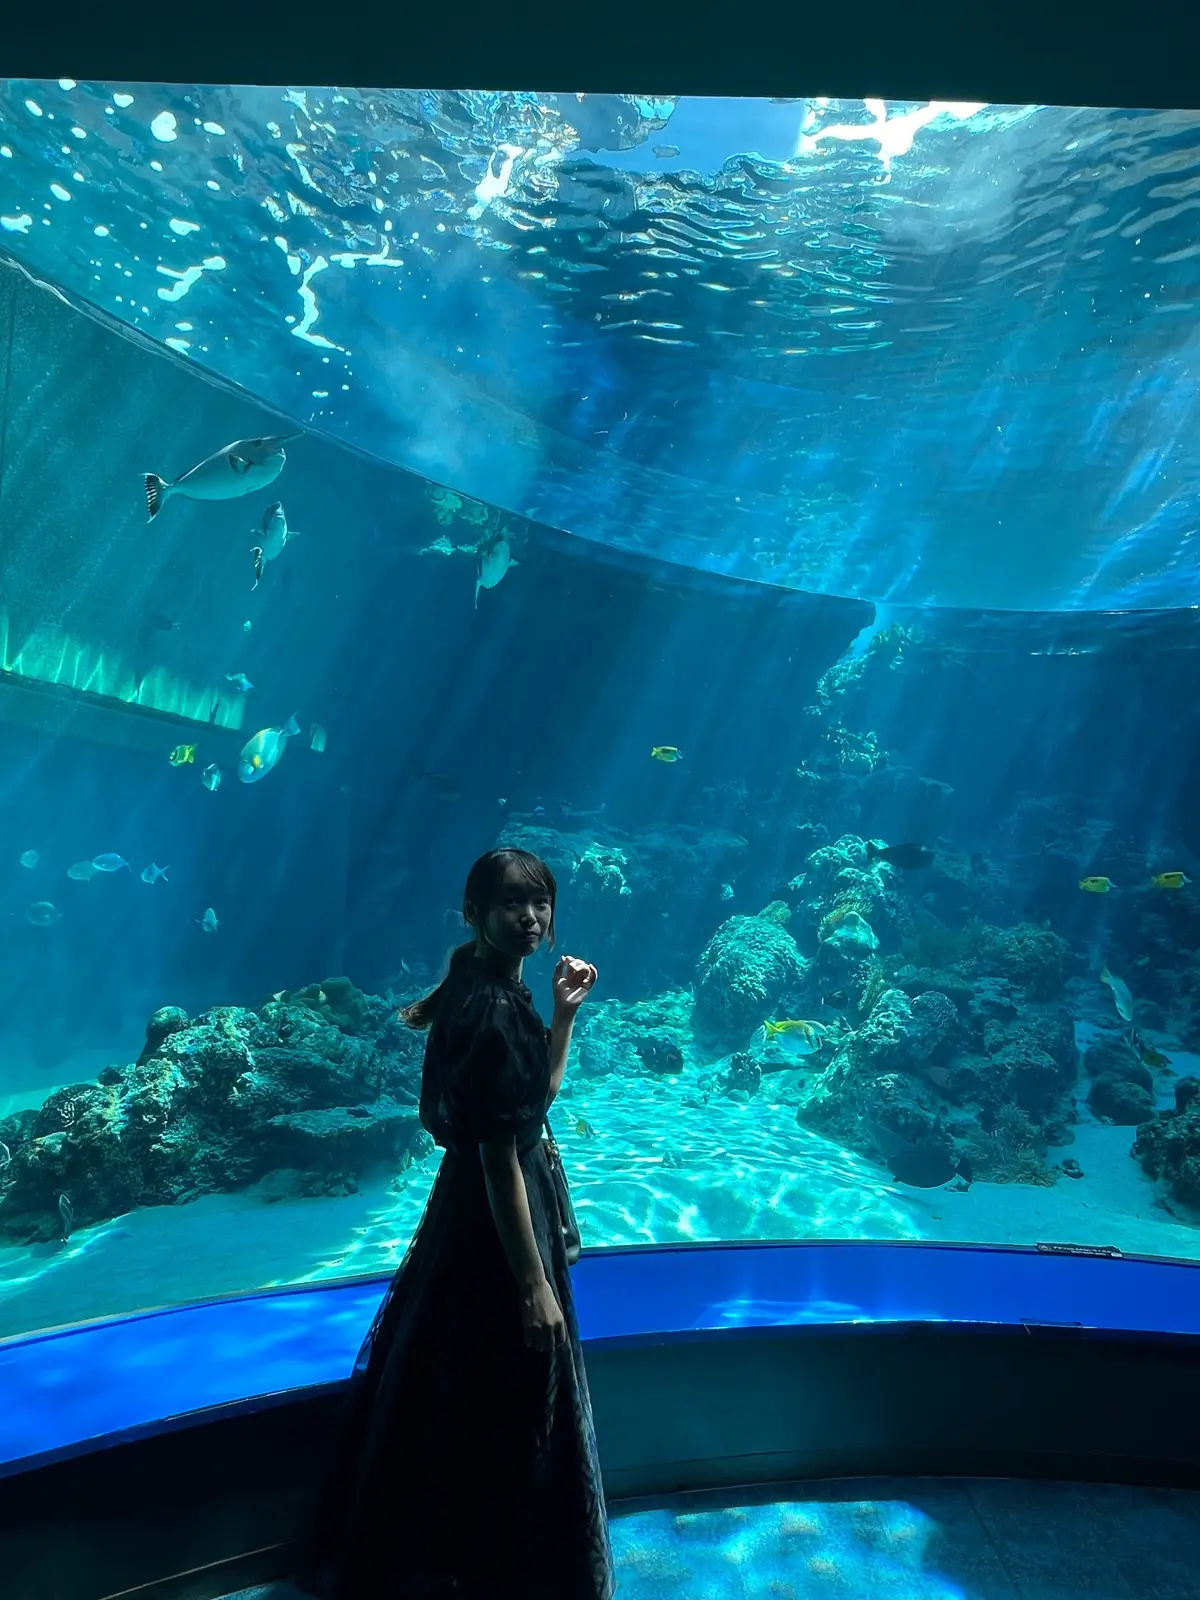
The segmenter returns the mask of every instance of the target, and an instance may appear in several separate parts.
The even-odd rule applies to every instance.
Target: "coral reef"
[[[633,1077],[674,1075],[685,1072],[695,1058],[692,1023],[692,995],[685,990],[669,991],[642,1002],[627,1004],[614,999],[590,1001],[580,1014],[574,1034],[574,1071],[583,1079],[605,1078],[615,1074]]]
[[[1200,1088],[1195,1079],[1180,1079],[1176,1092],[1177,1109],[1144,1121],[1138,1128],[1131,1153],[1150,1177],[1160,1181],[1170,1199],[1196,1213],[1200,1213],[1200,1094],[1193,1088],[1181,1096],[1179,1092],[1185,1082]]]
[[[368,1013],[368,998],[345,977],[333,977],[291,993],[283,992],[276,998],[294,1006],[303,1006],[314,1011],[347,1034],[359,1034],[365,1026]]]
[[[1154,1104],[1152,1094],[1141,1085],[1109,1073],[1103,1073],[1092,1082],[1088,1096],[1088,1104],[1098,1116],[1118,1125],[1136,1126],[1144,1122],[1153,1114]]]
[[[1057,1174],[1046,1160],[1047,1141],[1045,1135],[1018,1105],[1004,1105],[986,1126],[981,1125],[970,1133],[967,1140],[967,1152],[976,1176],[989,1181],[1048,1187],[1054,1184]],[[1061,1170],[1071,1175],[1081,1175],[1077,1163],[1070,1161],[1062,1164]]]
[[[0,1129],[11,1158],[0,1172],[0,1235],[20,1241],[53,1240],[68,1226],[87,1226],[139,1206],[180,1203],[208,1192],[242,1188],[283,1167],[299,1173],[300,1192],[344,1192],[373,1167],[404,1164],[429,1143],[417,1120],[421,1041],[395,1023],[386,1001],[370,1002],[351,986],[326,985],[326,1002],[286,998],[267,1002],[258,1013],[238,1007],[218,1007],[189,1022],[179,1008],[163,1008],[151,1019],[146,1048],[133,1065],[107,1067],[97,1081],[55,1091],[38,1110],[7,1118]],[[352,990],[359,1036],[344,1030]]]
[[[702,952],[696,967],[694,1023],[699,1039],[722,1050],[746,1045],[752,1033],[802,986],[806,964],[792,935],[775,921],[757,916],[734,916],[720,926]]]

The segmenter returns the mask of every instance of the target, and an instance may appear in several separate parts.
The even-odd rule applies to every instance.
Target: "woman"
[[[554,939],[556,882],[544,863],[522,850],[489,851],[471,867],[462,912],[475,937],[454,951],[445,981],[401,1015],[410,1026],[429,1029],[422,1074],[420,1121],[446,1153],[416,1233],[358,1356],[341,1440],[309,1541],[300,1582],[310,1592],[345,1600],[609,1600],[614,1590],[607,1521],[587,1385],[555,1190],[541,1135],[546,1109],[561,1085],[576,1011],[597,978],[591,965],[564,956],[555,968],[553,1025],[544,1028],[522,979],[523,959]]]

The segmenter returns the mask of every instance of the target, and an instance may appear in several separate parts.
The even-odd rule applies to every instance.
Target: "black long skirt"
[[[531,1351],[524,1343],[518,1290],[495,1229],[478,1154],[446,1152],[417,1232],[379,1310],[353,1376],[339,1439],[321,1496],[304,1531],[300,1584],[311,1593],[339,1600],[611,1600],[614,1586],[607,1520],[587,1381],[551,1172],[541,1138],[521,1156],[536,1242],[565,1318],[568,1340],[554,1352]]]

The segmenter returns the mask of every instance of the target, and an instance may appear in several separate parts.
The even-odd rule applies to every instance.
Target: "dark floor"
[[[619,1600],[667,1600],[668,1595],[737,1600],[1018,1600],[1200,1600],[1200,1495],[1179,1491],[1017,1481],[875,1480],[776,1488],[756,1503],[723,1504],[717,1495],[674,1500],[668,1508],[625,1513],[612,1519]],[[296,1593],[289,1584],[247,1591],[231,1600],[292,1600]]]

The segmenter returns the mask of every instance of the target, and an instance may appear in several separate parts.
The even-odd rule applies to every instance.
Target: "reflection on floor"
[[[711,1600],[978,1600],[1196,1600],[1200,1567],[1200,1494],[1168,1490],[1010,1481],[872,1480],[773,1489],[758,1502],[729,1505],[713,1494],[678,1498],[666,1509],[627,1512],[612,1519],[619,1600],[663,1600],[679,1594]],[[291,1584],[249,1590],[229,1600],[295,1600]]]

